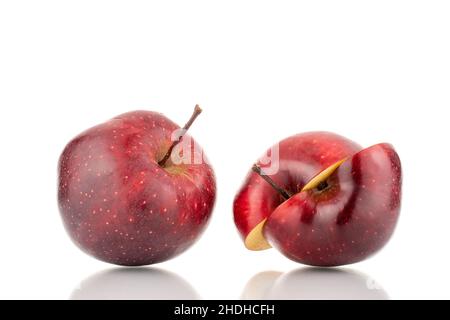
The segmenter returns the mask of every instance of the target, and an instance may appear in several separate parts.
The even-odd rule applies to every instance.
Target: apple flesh
[[[278,143],[279,153],[279,171],[269,177],[277,184],[293,194],[297,193],[315,176],[333,164],[361,150],[360,146],[352,141],[336,134],[327,132],[310,132],[292,136]],[[235,224],[248,249],[253,250],[263,250],[271,247],[262,235],[262,231],[265,221],[278,206],[285,201],[270,185],[254,172],[251,170],[235,198],[233,207]]]
[[[213,170],[207,162],[188,164],[173,164],[170,159],[163,165],[158,164],[172,144],[171,134],[180,127],[159,113],[144,111],[136,111],[121,115],[107,122],[83,132],[68,144],[60,157],[58,199],[61,216],[66,229],[73,241],[85,252],[103,261],[120,265],[135,266],[152,264],[164,261],[176,256],[190,247],[204,230],[214,207],[216,186]],[[201,149],[194,140],[189,140],[194,151],[192,156]],[[186,135],[182,139],[193,139]]]

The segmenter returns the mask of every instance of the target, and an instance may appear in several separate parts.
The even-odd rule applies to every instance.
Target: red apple
[[[335,266],[353,263],[366,259],[384,246],[392,235],[399,216],[401,197],[401,166],[399,158],[392,146],[388,144],[379,144],[348,156],[316,174],[309,182],[301,184],[299,190],[287,199],[282,199],[280,204],[270,212],[260,225],[249,233],[252,241],[258,243],[262,239],[279,250],[289,258],[295,261],[314,266]],[[290,189],[288,184],[276,184],[279,189]],[[254,180],[264,183],[264,178],[255,176]],[[244,213],[235,211],[235,215]],[[235,205],[235,210],[242,207]]]
[[[173,134],[180,127],[161,114],[147,111],[134,111],[119,116],[107,122],[94,127],[80,134],[67,145],[59,160],[59,181],[58,198],[61,215],[67,231],[74,242],[85,252],[103,261],[120,265],[135,266],[153,264],[167,260],[183,252],[193,244],[205,228],[214,206],[216,185],[213,170],[206,161],[187,161],[176,165],[171,156],[175,146],[182,140],[188,142],[192,152],[191,156],[198,158],[201,149],[190,137],[181,132],[173,142]],[[186,131],[201,110],[197,106],[194,115],[185,127]]]

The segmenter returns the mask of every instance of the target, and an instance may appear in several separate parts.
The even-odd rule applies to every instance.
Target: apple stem
[[[179,144],[182,141],[183,137],[195,120],[200,114],[202,110],[198,104],[197,104],[194,109],[193,113],[189,120],[182,129],[182,133],[180,135],[177,140],[173,141],[172,145],[170,147],[165,155],[158,163],[161,167],[164,167],[167,161],[170,157],[175,146]]]
[[[260,167],[256,164],[254,164],[252,168],[252,170],[256,173],[268,183],[286,200],[288,200],[292,195],[293,194],[284,189],[279,186],[268,176],[262,171],[261,167]]]

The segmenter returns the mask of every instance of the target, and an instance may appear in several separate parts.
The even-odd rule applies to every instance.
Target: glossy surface
[[[181,253],[192,245],[204,229],[211,214],[215,199],[215,180],[212,168],[207,163],[172,165],[162,169],[157,163],[169,147],[172,132],[180,127],[159,113],[144,111],[136,111],[121,115],[105,123],[85,131],[70,142],[60,157],[58,198],[60,211],[65,227],[72,239],[81,249],[100,260],[121,265],[146,265],[164,261]],[[197,144],[194,150],[200,150]]]
[[[265,226],[264,233],[269,242],[292,260],[306,264],[318,266],[335,266],[353,263],[363,260],[375,253],[385,245],[393,233],[400,211],[402,175],[399,157],[390,144],[379,144],[359,152],[342,164],[327,180],[328,188],[321,191],[315,189],[299,193],[280,205],[269,217]]]
[[[279,172],[270,176],[278,185],[292,193],[297,193],[316,175],[331,165],[361,150],[359,145],[339,135],[327,132],[310,132],[292,136],[279,143]],[[262,221],[266,218],[284,201],[274,189],[256,173],[250,171],[234,201],[234,221],[243,239]],[[261,164],[262,169],[265,166]]]

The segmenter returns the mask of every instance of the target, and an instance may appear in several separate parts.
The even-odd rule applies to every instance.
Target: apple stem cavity
[[[184,126],[180,135],[172,144],[164,156],[158,163],[161,167],[165,166],[167,161],[171,156],[173,150],[182,140],[185,134],[191,126],[197,117],[201,114],[202,110],[198,104],[195,107],[192,115],[188,121]]]
[[[253,171],[263,178],[266,182],[270,184],[273,189],[277,191],[285,200],[288,200],[293,194],[277,185],[270,177],[265,174],[261,168],[256,164],[254,164],[252,168]]]
[[[329,187],[329,185],[327,181],[326,180],[321,182],[316,186],[318,187],[316,187],[318,191],[323,191]]]

